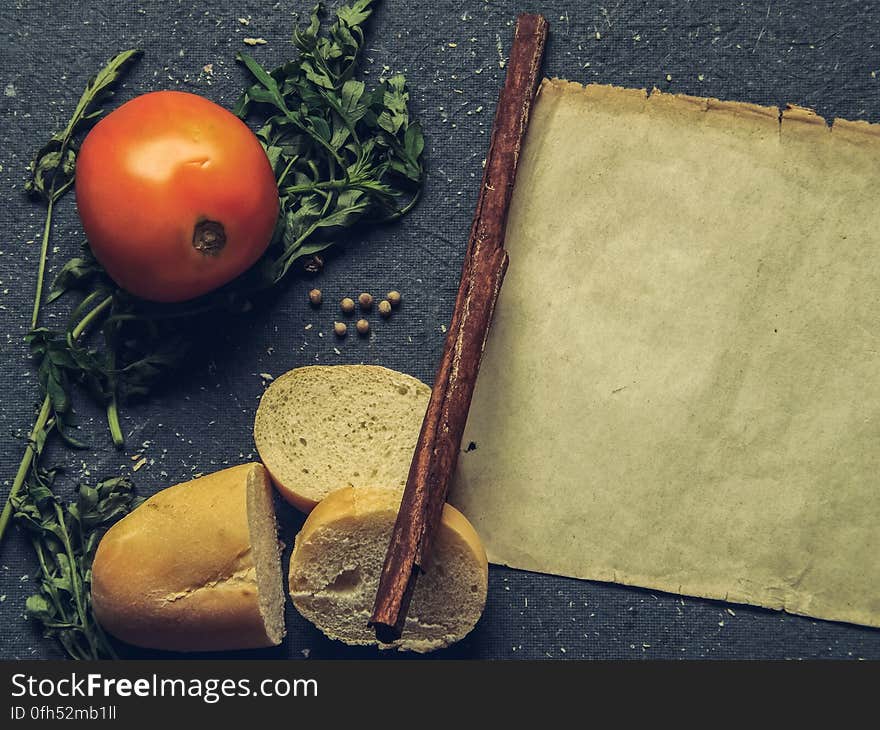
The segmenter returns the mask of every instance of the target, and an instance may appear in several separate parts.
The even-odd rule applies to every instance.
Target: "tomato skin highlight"
[[[117,284],[135,296],[158,302],[179,302],[197,297],[225,284],[253,265],[268,247],[278,216],[278,193],[273,170],[257,138],[243,122],[227,110],[199,96],[179,91],[158,91],[136,97],[102,119],[87,135],[78,154],[75,185],[78,211],[93,253]]]

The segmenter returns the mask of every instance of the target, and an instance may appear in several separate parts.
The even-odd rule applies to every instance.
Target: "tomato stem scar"
[[[224,228],[222,224],[216,221],[208,220],[202,220],[195,225],[193,236],[192,245],[198,251],[204,254],[212,256],[217,256],[226,244],[226,236]]]

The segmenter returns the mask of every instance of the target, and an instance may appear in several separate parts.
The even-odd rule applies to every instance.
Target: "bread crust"
[[[247,493],[248,478],[261,480],[264,488],[269,488],[267,471],[258,463],[238,465],[158,492],[108,531],[98,547],[92,573],[92,603],[98,622],[110,633],[127,643],[146,648],[181,651],[228,650],[271,646],[279,643],[268,636],[260,608],[248,520]]]
[[[299,572],[305,547],[322,530],[348,526],[355,530],[360,520],[386,512],[389,518],[389,532],[399,508],[402,490],[382,488],[357,488],[347,487],[334,492],[320,502],[310,514],[296,538],[289,569],[289,587],[294,606],[328,636],[346,643],[377,645],[375,640],[354,640],[350,637],[337,636],[320,624],[318,616],[301,600]],[[465,546],[468,561],[472,560],[481,578],[475,588],[483,607],[488,589],[488,562],[485,550],[474,528],[462,513],[447,503],[443,511],[435,545],[445,541]],[[394,645],[382,645],[381,648],[393,648],[421,652],[432,651],[460,640],[467,632],[461,635],[452,637],[440,642],[406,634]],[[480,615],[473,618],[474,625]]]

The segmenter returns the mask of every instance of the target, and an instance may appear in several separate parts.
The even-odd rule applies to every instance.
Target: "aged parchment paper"
[[[507,231],[510,261],[475,394],[451,500],[473,521],[493,561],[515,567],[748,603],[824,618],[880,627],[880,125],[837,120],[832,129],[807,110],[771,108],[553,80],[543,83],[528,132]]]

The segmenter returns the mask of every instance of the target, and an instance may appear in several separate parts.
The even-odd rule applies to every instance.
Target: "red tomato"
[[[153,301],[174,302],[194,298],[227,283],[255,263],[269,243],[278,215],[278,194],[273,170],[260,144],[249,128],[229,111],[197,95],[173,91],[161,91],[138,96],[102,119],[88,134],[79,153],[76,171],[76,199],[79,213],[93,253],[117,284],[136,296]]]

